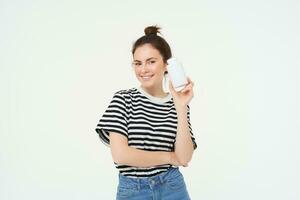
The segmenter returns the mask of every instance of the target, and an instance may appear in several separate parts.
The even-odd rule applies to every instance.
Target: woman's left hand
[[[170,80],[169,83],[169,88],[173,98],[176,109],[176,110],[181,109],[185,109],[186,107],[189,103],[193,97],[194,96],[193,89],[194,84],[191,80],[190,78],[186,78],[188,79],[188,83],[182,90],[177,92],[174,88]]]

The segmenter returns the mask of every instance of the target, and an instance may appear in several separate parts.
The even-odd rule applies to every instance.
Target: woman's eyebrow
[[[152,59],[158,59],[154,57],[151,57],[145,60],[148,61]],[[142,62],[139,60],[134,60],[134,62]]]
[[[147,61],[153,59],[158,59],[154,57],[151,57],[146,60]]]

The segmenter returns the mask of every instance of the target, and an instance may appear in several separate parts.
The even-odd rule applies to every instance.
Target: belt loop
[[[140,190],[141,185],[140,187],[141,182],[140,184],[140,178],[138,176],[137,180],[138,190]]]

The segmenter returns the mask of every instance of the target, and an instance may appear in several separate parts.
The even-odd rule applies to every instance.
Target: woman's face
[[[163,58],[160,53],[157,49],[153,48],[151,44],[145,44],[135,49],[133,57],[133,65],[137,79],[140,81],[141,85],[145,88],[157,88],[161,87],[162,82],[164,73],[166,70],[166,65],[163,61]]]

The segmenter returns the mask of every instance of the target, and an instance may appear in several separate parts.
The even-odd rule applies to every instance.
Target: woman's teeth
[[[141,75],[142,79],[147,80],[151,79],[153,75],[151,76],[142,76]]]

